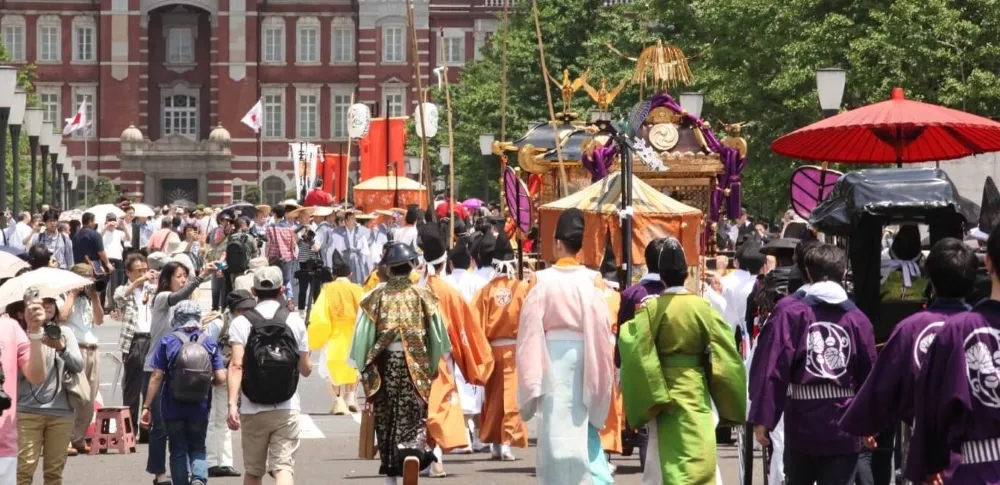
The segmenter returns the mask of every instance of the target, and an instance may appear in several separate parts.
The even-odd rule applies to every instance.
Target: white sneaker
[[[384,484],[385,485],[398,485],[397,477],[385,477]]]
[[[462,455],[467,454],[471,454],[474,452],[474,448],[471,446],[467,446],[467,447],[456,449],[450,452],[452,454],[457,454]]]
[[[617,469],[617,466],[609,463],[609,471],[611,475],[614,475]]]
[[[501,447],[501,461],[515,461],[516,457],[512,453],[510,445],[504,443]]]
[[[503,457],[502,456],[501,446],[497,444],[493,444],[489,445],[491,449],[491,458],[495,460],[499,460]]]

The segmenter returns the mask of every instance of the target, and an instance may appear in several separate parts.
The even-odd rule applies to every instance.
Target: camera
[[[62,334],[61,329],[59,325],[53,322],[48,322],[43,325],[43,332],[46,337],[50,340],[56,341],[62,339]]]

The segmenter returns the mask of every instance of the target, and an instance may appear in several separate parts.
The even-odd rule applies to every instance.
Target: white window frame
[[[296,65],[319,65],[321,62],[321,27],[320,21],[315,17],[300,17],[296,23]],[[303,50],[306,37],[311,37],[309,44],[311,44],[311,52]]]
[[[465,49],[466,34],[464,30],[459,28],[444,28],[441,33],[441,37],[438,41],[438,58],[443,65],[460,67],[465,65],[466,60]],[[458,44],[456,49],[455,43]]]
[[[261,41],[262,57],[262,63],[266,65],[285,65],[286,44],[285,21],[283,17],[274,15],[265,17],[262,24],[262,37]],[[269,51],[268,46],[269,35],[273,35],[276,44],[273,52]]]
[[[165,27],[166,42],[165,43],[166,49],[164,63],[165,65],[182,66],[193,66],[196,62],[196,55],[195,42],[196,38],[195,29],[190,26],[176,26],[172,25]],[[186,33],[187,35],[186,39],[190,42],[190,47],[189,56],[184,56],[183,45],[180,46],[181,52],[176,53],[181,57],[174,59],[174,55],[172,41],[175,32],[179,35]],[[180,40],[184,40],[184,37],[179,37]]]
[[[261,93],[263,116],[263,122],[262,137],[265,139],[284,139],[286,134],[285,127],[286,113],[284,109],[286,91],[284,87],[262,87]]]
[[[241,178],[237,178],[232,181],[231,192],[231,201],[234,203],[238,201],[242,200],[245,195],[246,186]],[[239,197],[237,197],[237,191],[239,191]]]
[[[98,46],[96,36],[96,22],[93,16],[76,16],[72,22],[72,59],[73,63],[84,63],[89,64],[96,63],[96,50]],[[82,36],[83,30],[89,30],[89,56],[84,57],[81,51]]]
[[[62,22],[60,17],[52,15],[42,15],[36,21],[36,63],[41,64],[61,64]],[[46,40],[52,41],[52,45],[46,50]],[[43,58],[43,54],[48,50],[49,56]]]
[[[407,86],[402,83],[394,82],[392,83],[386,83],[382,85],[382,90],[381,101],[383,109],[387,106],[387,101],[391,96],[394,100],[388,107],[391,112],[385,113],[390,117],[406,117],[408,112],[407,97]]]
[[[98,117],[97,106],[99,102],[97,98],[97,86],[92,84],[87,85],[77,85],[72,87],[72,102],[71,109],[74,116],[81,102],[81,97],[89,98],[87,104],[87,121],[91,126],[81,129],[75,132],[72,137],[76,139],[90,139],[94,138],[97,132],[97,127]]]
[[[407,54],[406,49],[407,45],[406,30],[403,24],[392,23],[382,24],[382,64],[405,64],[407,61]],[[399,42],[399,57],[396,56],[396,46],[390,46],[390,37],[394,40],[398,36]]]
[[[321,119],[320,115],[321,93],[319,87],[307,86],[296,86],[295,94],[296,98],[296,137],[303,140],[316,140],[320,138],[321,132]],[[312,126],[307,126],[303,121],[303,117],[308,115],[304,108],[311,108],[313,120]],[[313,102],[307,104],[303,103],[303,98],[313,97]]]
[[[23,16],[17,15],[2,15],[0,18],[0,43],[4,44],[11,61],[21,63],[26,62],[26,22]],[[13,48],[7,43],[8,37],[8,29],[11,30],[17,43]]]
[[[52,123],[54,127],[61,128],[64,123],[62,116],[62,88],[60,84],[41,84],[36,84],[36,93],[38,97],[39,105],[43,110],[43,121],[47,121]]]
[[[348,140],[347,117],[351,102],[351,96],[355,89],[353,85],[336,85],[331,86],[330,111],[331,115],[330,120],[330,138],[334,140]]]
[[[165,137],[171,134],[175,134],[187,137],[195,141],[199,141],[200,135],[202,106],[199,87],[193,86],[189,86],[181,83],[171,86],[161,87],[160,106],[161,136]],[[185,96],[194,98],[195,102],[193,121],[193,130],[188,130],[194,134],[168,131],[166,99],[174,96]],[[180,115],[180,109],[176,108],[170,108],[174,110]],[[190,107],[182,109],[186,111],[190,110]]]
[[[331,52],[330,57],[331,61],[331,65],[345,65],[354,63],[355,55],[355,26],[352,19],[344,17],[337,17],[332,20],[331,27]]]

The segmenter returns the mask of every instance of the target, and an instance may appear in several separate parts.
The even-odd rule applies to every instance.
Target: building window
[[[262,203],[274,206],[280,203],[285,197],[285,181],[279,177],[271,175],[263,179],[262,186]]]
[[[178,134],[197,140],[199,111],[198,110],[198,101],[197,97],[186,94],[169,94],[164,97],[163,106],[163,135]]]
[[[244,197],[244,187],[243,182],[239,179],[235,179],[232,183],[232,203],[243,201]]]
[[[26,58],[25,49],[25,33],[26,29],[24,17],[13,15],[2,15],[0,18],[0,28],[2,28],[2,40],[11,61],[16,62],[25,62]]]
[[[319,90],[314,88],[297,88],[298,106],[298,110],[297,137],[304,139],[314,139],[319,137],[319,120],[318,116],[319,100]]]
[[[285,32],[284,27],[285,25],[283,17],[269,16],[263,22],[263,62],[269,64],[283,64],[285,55]]]
[[[58,16],[40,16],[37,21],[37,61],[41,63],[52,63],[59,62],[61,58],[60,54],[61,40],[61,22]]]
[[[341,18],[337,18],[333,20],[332,33],[332,47],[331,62],[335,64],[346,64],[353,63],[354,59],[354,30],[353,22],[349,19]]]
[[[61,116],[61,99],[59,87],[37,87],[37,93],[40,106],[43,110],[43,122],[52,123],[54,127],[60,128],[64,125]]]
[[[188,27],[176,27],[168,29],[167,42],[167,64],[194,64],[193,30]]]
[[[297,23],[296,48],[297,56],[295,62],[309,64],[320,62],[319,51],[319,39],[320,27],[318,19],[311,17],[299,18]]]
[[[73,136],[79,138],[89,138],[93,136],[95,132],[96,114],[96,95],[96,87],[77,87],[73,89],[74,99],[74,115],[81,105],[85,105],[85,115],[87,123],[86,126],[75,132]]]
[[[405,95],[405,87],[383,87],[383,107],[387,108],[390,117],[402,117],[406,116]]]
[[[465,64],[465,53],[464,32],[460,31],[455,34],[452,34],[446,31],[442,39],[441,48],[441,57],[446,65],[460,66]]]
[[[263,138],[284,138],[285,134],[284,127],[284,90],[281,88],[265,88],[262,93],[263,123]]]
[[[331,104],[332,108],[331,133],[331,138],[336,139],[345,139],[348,137],[347,124],[347,117],[351,101],[351,97],[349,93],[338,93],[334,92],[332,96]]]
[[[73,61],[78,62],[91,62],[95,60],[95,46],[94,42],[95,36],[95,22],[93,18],[89,17],[78,17],[73,20]]]
[[[401,26],[383,26],[383,61],[387,63],[401,63],[406,61],[404,48],[405,44],[404,37],[404,28]]]

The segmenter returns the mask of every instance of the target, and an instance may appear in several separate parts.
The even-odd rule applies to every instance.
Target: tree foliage
[[[804,162],[774,155],[769,148],[773,139],[822,118],[814,81],[816,68],[841,67],[848,71],[844,110],[886,99],[892,87],[905,87],[907,97],[939,104],[987,116],[997,116],[1000,109],[1000,3],[990,0],[896,0],[890,3],[873,0],[696,0],[650,0],[604,9],[600,0],[548,0],[539,2],[547,68],[557,79],[566,68],[574,79],[589,67],[592,84],[607,76],[610,85],[630,76],[634,63],[609,51],[607,43],[632,57],[658,39],[682,48],[696,77],[693,86],[677,87],[671,91],[701,91],[706,95],[702,116],[719,132],[722,123],[753,122],[743,133],[750,146],[749,164],[744,173],[744,195],[751,212],[771,217],[786,209],[789,173]],[[478,146],[479,133],[493,133],[500,139],[502,31],[484,49],[482,59],[468,63],[452,93],[456,117],[456,166],[464,195],[477,191],[484,173]],[[511,11],[507,47],[507,141],[521,137],[532,124],[549,120],[530,2],[519,2]],[[624,116],[639,97],[639,89],[631,84],[617,98],[612,108],[616,117]],[[592,104],[582,91],[574,98],[574,111],[585,117]],[[561,108],[557,87],[551,89],[557,112]]]
[[[112,204],[117,203],[120,196],[119,190],[115,186],[109,178],[101,176],[97,180],[95,184],[88,194],[88,202],[90,206],[102,204]]]
[[[19,157],[18,174],[18,197],[19,209],[24,210],[30,209],[31,192],[34,188],[36,195],[36,203],[40,204],[49,201],[42,201],[40,197],[41,189],[41,182],[40,178],[42,161],[40,155],[36,157],[37,187],[33,188],[31,184],[31,168],[30,147],[27,135],[22,129],[17,141]],[[4,156],[6,161],[5,172],[7,190],[6,207],[12,211],[15,194],[13,179],[14,170],[13,163],[13,141],[9,129],[5,132],[6,143]],[[29,64],[18,70],[18,86],[27,91],[28,95],[28,105],[32,106],[37,104],[35,89],[36,76],[34,70],[36,66]],[[2,44],[0,44],[0,64],[4,64],[10,60],[8,53]]]

